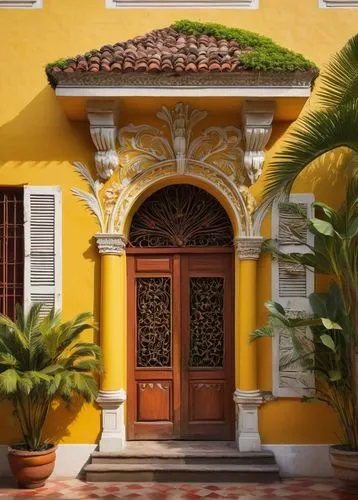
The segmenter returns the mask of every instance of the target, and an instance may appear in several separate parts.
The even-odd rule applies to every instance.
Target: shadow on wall
[[[71,122],[66,116],[55,96],[54,92],[50,87],[46,87],[12,120],[0,127],[0,161],[13,161],[17,162],[32,161],[74,161],[82,158],[85,151],[93,153],[94,149],[89,132],[88,124],[84,122]]]

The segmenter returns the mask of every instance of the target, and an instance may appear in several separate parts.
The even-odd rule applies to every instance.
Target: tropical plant
[[[265,195],[266,201],[271,201],[279,195],[286,195],[290,192],[297,177],[310,163],[325,153],[340,147],[347,147],[358,153],[358,136],[356,132],[358,125],[358,34],[349,40],[345,46],[334,56],[328,66],[322,73],[320,77],[320,84],[314,95],[317,100],[317,109],[310,110],[297,120],[289,137],[268,167],[265,182]]]
[[[34,304],[26,315],[22,307],[17,306],[15,322],[5,315],[0,315],[0,400],[10,400],[14,408],[14,413],[20,425],[24,441],[15,447],[31,451],[47,449],[50,445],[43,440],[43,429],[54,398],[59,398],[69,405],[76,395],[91,403],[97,394],[96,374],[100,371],[100,349],[95,343],[84,342],[79,339],[81,332],[92,327],[88,322],[92,314],[86,313],[80,314],[70,321],[63,322],[59,313],[53,310],[45,315],[41,314],[42,304]]]
[[[312,271],[330,275],[334,280],[328,293],[324,294],[314,293],[309,297],[314,316],[308,317],[291,318],[280,304],[270,301],[266,303],[269,314],[269,325],[255,331],[252,336],[255,339],[264,336],[272,336],[277,328],[282,329],[291,337],[293,354],[280,359],[281,369],[299,361],[306,369],[314,371],[317,382],[317,392],[315,397],[307,400],[318,399],[330,405],[337,414],[343,431],[343,443],[358,451],[358,433],[357,372],[355,358],[357,344],[356,335],[358,320],[358,176],[354,175],[348,184],[345,203],[338,211],[322,203],[314,203],[318,215],[308,221],[308,229],[315,234],[315,247],[307,246],[307,253],[281,253],[271,240],[265,243],[266,248],[285,261],[306,266]],[[306,244],[298,232],[292,229],[293,236],[302,244]],[[306,327],[310,327],[311,337],[305,334]]]

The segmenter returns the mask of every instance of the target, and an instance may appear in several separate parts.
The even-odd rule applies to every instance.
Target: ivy
[[[317,71],[317,66],[302,55],[285,48],[281,47],[269,38],[246,30],[228,27],[214,23],[207,23],[195,22],[188,20],[180,20],[173,24],[171,28],[183,34],[198,36],[203,35],[212,36],[218,39],[235,40],[242,49],[248,49],[241,54],[240,59],[240,64],[243,69],[252,69],[266,71],[306,71],[313,70]]]

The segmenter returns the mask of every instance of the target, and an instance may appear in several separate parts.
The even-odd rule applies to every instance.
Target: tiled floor
[[[297,479],[285,480],[280,483],[268,484],[239,483],[205,484],[192,483],[188,484],[172,483],[87,483],[74,479],[67,479],[63,480],[49,480],[44,488],[33,490],[22,490],[12,489],[5,485],[0,483],[0,498],[10,499],[23,497],[28,498],[32,497],[38,499],[44,498],[73,500],[80,499],[118,499],[149,500],[178,500],[227,499],[254,500],[260,498],[268,499],[288,498],[292,500],[309,500],[313,499],[336,500],[358,500],[358,487],[350,490],[350,492],[344,492],[341,485],[334,480],[326,479]]]

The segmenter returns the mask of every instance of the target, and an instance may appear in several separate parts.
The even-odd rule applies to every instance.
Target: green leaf
[[[329,372],[329,377],[330,381],[334,382],[336,381],[340,381],[342,379],[342,375],[340,371],[338,370],[333,370]]]
[[[334,223],[337,219],[337,214],[335,210],[326,204],[322,202],[314,202],[313,205],[315,207],[320,208],[329,219]]]
[[[358,100],[357,95],[348,103],[333,109],[310,111],[296,121],[293,129],[283,146],[266,168],[266,179],[263,206],[268,206],[279,196],[290,192],[295,181],[299,175],[311,162],[320,157],[325,153],[342,146],[348,147],[354,151],[358,151],[358,137],[356,133],[358,118]]]
[[[333,236],[334,234],[334,230],[333,226],[330,222],[315,218],[311,218],[313,219],[310,219],[310,224],[317,232],[326,236]]]
[[[322,323],[324,327],[328,330],[342,330],[342,327],[338,324],[332,321],[328,318],[321,318]]]
[[[347,233],[347,237],[350,238],[351,238],[355,237],[358,233],[358,216],[354,218],[353,221],[350,221]]]
[[[274,331],[272,327],[265,326],[255,330],[255,331],[251,333],[250,337],[250,341],[253,341],[263,337],[273,337]]]
[[[336,348],[333,338],[331,336],[327,334],[324,334],[320,336],[320,338],[323,344],[331,350],[335,352]]]

